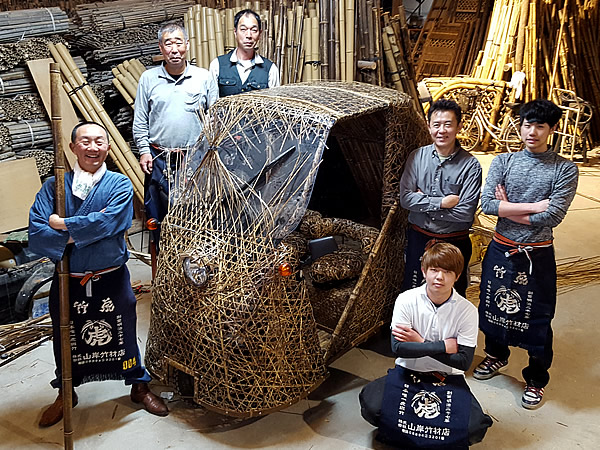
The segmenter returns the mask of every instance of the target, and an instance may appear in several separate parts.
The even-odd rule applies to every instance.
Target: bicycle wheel
[[[483,138],[483,128],[480,122],[475,115],[470,118],[466,120],[466,124],[457,136],[458,139],[463,149],[467,151],[471,151],[475,149],[481,142]]]
[[[505,151],[510,152],[516,152],[522,150],[522,143],[520,131],[519,127],[518,122],[513,119],[511,119],[505,128],[501,131],[499,139],[499,143],[501,143]]]

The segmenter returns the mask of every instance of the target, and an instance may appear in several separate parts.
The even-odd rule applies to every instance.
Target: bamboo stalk
[[[339,25],[337,29],[339,33],[339,38],[336,37],[336,42],[339,42],[339,80],[346,81],[347,72],[346,65],[346,27],[345,0],[338,0],[338,21]]]
[[[70,331],[69,273],[69,258],[68,251],[57,265],[59,289],[60,344],[61,352],[61,373],[63,408],[63,432],[65,449],[73,449],[72,406],[72,379]],[[60,102],[60,66],[56,63],[50,63],[51,91],[51,117],[55,151],[55,201],[56,213],[61,217],[66,217],[65,172],[65,159],[62,141],[62,118]]]
[[[346,75],[345,77],[346,81],[354,81],[355,71],[354,54],[355,50],[354,46],[355,40],[355,11],[354,0],[346,0],[346,18],[345,22],[346,26]]]
[[[136,158],[132,154],[130,149],[113,123],[86,82],[81,73],[75,65],[68,51],[64,45],[60,44],[54,45],[49,43],[49,47],[53,57],[60,65],[62,74],[66,78],[70,85],[71,90],[66,92],[71,92],[74,86],[78,88],[74,94],[81,100],[75,104],[83,107],[82,113],[88,120],[92,120],[103,124],[107,129],[112,139],[111,152],[109,152],[121,171],[130,178],[135,192],[139,199],[143,202],[143,175]]]

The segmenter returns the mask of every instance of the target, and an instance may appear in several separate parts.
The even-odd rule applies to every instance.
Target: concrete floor
[[[244,420],[227,418],[176,400],[169,403],[171,413],[166,419],[152,416],[129,401],[129,389],[120,382],[89,383],[78,388],[79,404],[73,411],[75,449],[113,449],[117,448],[178,449],[270,448],[275,449],[386,449],[374,440],[374,429],[359,416],[358,392],[367,382],[384,375],[394,360],[387,354],[388,337],[375,339],[347,353],[330,367],[330,378],[307,399],[285,410],[260,419]],[[534,412],[520,407],[520,398],[524,384],[520,372],[528,357],[523,350],[515,349],[503,374],[484,382],[474,380],[469,371],[466,381],[494,422],[484,441],[475,447],[479,449],[517,448],[522,449],[600,449],[600,362],[596,345],[600,340],[600,329],[595,322],[600,314],[600,284],[585,284],[559,297],[556,316],[553,323],[555,332],[555,358],[542,407]],[[62,424],[41,430],[37,425],[42,409],[54,401],[56,392],[47,384],[53,377],[52,343],[49,342],[0,369],[1,404],[0,409],[0,448],[61,448],[63,443]],[[565,221],[555,231],[557,258],[599,256],[600,240],[595,228],[600,221],[600,168],[597,159],[594,166],[581,167],[578,193]],[[138,304],[139,344],[143,350],[149,321],[150,294],[144,294]],[[148,267],[136,261],[131,261],[132,280],[148,281],[150,275]],[[483,359],[481,338],[474,365]],[[483,167],[489,166],[490,154],[480,157]],[[155,391],[170,391],[170,387],[154,385]]]

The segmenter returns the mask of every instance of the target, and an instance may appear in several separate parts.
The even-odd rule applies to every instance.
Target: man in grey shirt
[[[456,140],[456,135],[460,131],[462,115],[460,107],[453,101],[442,99],[433,103],[428,111],[429,130],[434,143],[415,150],[408,158],[400,181],[400,202],[402,207],[409,210],[405,269],[402,291],[419,286],[423,281],[420,260],[430,240],[451,242],[460,249],[464,259],[464,267],[455,285],[456,291],[464,297],[468,286],[467,269],[472,252],[469,230],[472,224],[479,198],[482,181],[482,173],[480,164],[473,156],[460,147]]]
[[[493,377],[500,369],[508,364],[509,346],[519,346],[529,351],[529,365],[521,371],[526,384],[521,403],[524,408],[535,409],[541,404],[545,387],[549,381],[549,370],[553,358],[551,321],[554,316],[556,304],[556,267],[553,245],[553,228],[563,220],[575,195],[578,181],[578,170],[574,163],[556,154],[547,144],[548,139],[555,130],[562,115],[561,109],[548,100],[534,100],[522,106],[520,113],[521,127],[521,138],[526,148],[519,152],[498,155],[491,163],[481,200],[483,213],[499,216],[494,235],[483,260],[479,312],[481,329],[485,335],[485,358],[474,371],[474,377],[483,380]]]
[[[188,64],[185,58],[189,45],[187,33],[181,25],[171,23],[161,27],[158,32],[159,48],[164,60],[163,65],[145,71],[140,78],[136,95],[133,128],[133,136],[140,153],[140,164],[143,171],[151,177],[146,183],[145,202],[147,219],[154,218],[160,223],[168,211],[167,154],[175,150],[179,152],[195,144],[202,130],[202,124],[198,115],[200,110],[205,111],[218,99],[218,88],[214,79],[207,70]],[[158,230],[154,242],[158,243]],[[176,161],[176,157],[168,160]]]

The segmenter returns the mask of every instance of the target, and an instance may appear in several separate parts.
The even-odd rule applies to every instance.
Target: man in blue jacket
[[[108,134],[105,128],[95,122],[82,122],[73,129],[70,147],[78,159],[74,170],[65,174],[66,215],[62,218],[55,213],[55,179],[51,178],[41,188],[30,211],[29,224],[29,246],[32,251],[57,262],[69,254],[72,375],[74,388],[85,382],[124,378],[126,385],[132,385],[130,398],[134,402],[143,404],[146,410],[155,415],[167,416],[168,410],[162,399],[151,392],[148,386],[150,376],[142,364],[136,333],[136,299],[131,288],[129,272],[125,264],[129,257],[123,233],[131,226],[133,211],[132,203],[133,191],[130,180],[124,175],[107,170],[105,162],[110,147]],[[54,351],[56,366],[56,377],[50,384],[59,390],[56,401],[42,413],[39,425],[43,427],[54,425],[62,419],[63,409],[59,315],[58,276],[55,272],[50,292],[49,304],[53,327]],[[79,399],[73,391],[73,407]]]

